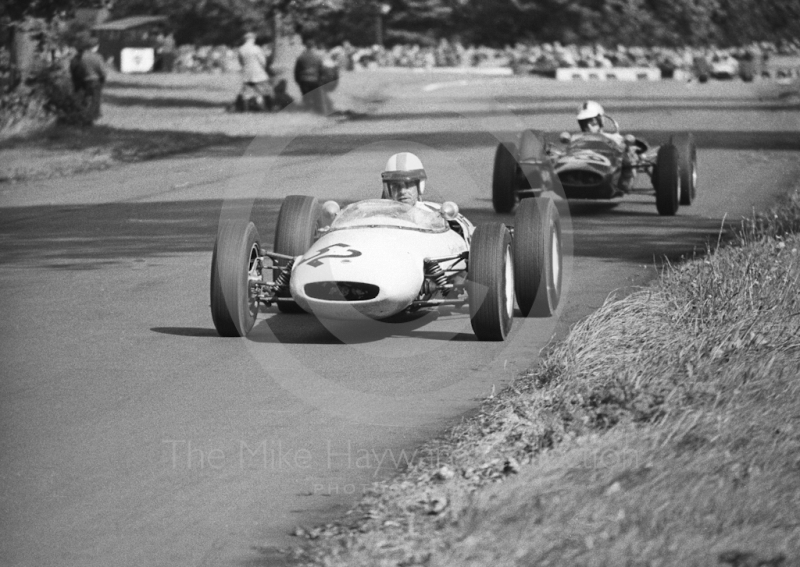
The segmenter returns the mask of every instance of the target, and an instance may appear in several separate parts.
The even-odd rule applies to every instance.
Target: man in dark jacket
[[[102,89],[106,80],[107,73],[104,61],[101,56],[96,53],[96,40],[87,34],[82,34],[77,40],[76,44],[77,52],[70,64],[70,70],[74,91],[81,105],[86,110],[87,120],[90,124],[101,116],[101,103]]]
[[[303,96],[312,106],[315,112],[327,115],[330,110],[330,102],[325,91],[321,89],[323,76],[323,60],[316,50],[316,44],[314,40],[308,38],[305,43],[306,48],[297,59],[294,71],[294,76]]]

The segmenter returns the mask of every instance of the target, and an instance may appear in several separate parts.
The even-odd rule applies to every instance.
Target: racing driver
[[[383,186],[382,198],[390,199],[414,206],[421,201],[421,196],[424,192],[427,176],[421,161],[415,154],[408,152],[402,152],[391,155],[381,175]]]
[[[636,144],[627,141],[619,132],[607,133],[603,131],[603,118],[605,114],[603,107],[595,101],[589,100],[580,105],[577,115],[577,120],[582,133],[589,134],[602,134],[616,143],[623,151],[623,161],[620,179],[618,183],[620,188],[623,192],[630,192],[635,177],[635,173],[632,166],[636,159]]]
[[[577,119],[580,128],[582,132],[591,133],[603,133],[603,121],[604,111],[601,105],[594,101],[589,100],[581,104],[578,110]]]
[[[389,199],[418,208],[440,214],[446,219],[449,227],[468,241],[475,227],[459,214],[457,204],[450,202],[440,204],[427,201],[423,202],[421,197],[424,192],[427,176],[421,160],[414,154],[409,152],[402,152],[391,155],[381,175],[383,184],[382,199]]]

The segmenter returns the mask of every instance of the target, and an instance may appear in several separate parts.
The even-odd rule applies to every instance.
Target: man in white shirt
[[[272,110],[273,93],[269,83],[269,77],[266,70],[267,61],[263,51],[255,42],[257,34],[249,32],[244,35],[245,43],[238,49],[238,58],[242,68],[242,76],[243,84],[239,96],[245,107],[243,111],[247,109],[248,101],[254,99],[258,110]]]

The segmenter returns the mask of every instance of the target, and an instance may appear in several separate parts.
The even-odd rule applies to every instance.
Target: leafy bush
[[[41,124],[50,122],[55,119],[62,124],[90,126],[93,121],[88,110],[73,90],[68,70],[63,60],[55,63],[43,64],[22,82],[10,80],[6,81],[0,94],[0,133],[18,129],[23,124]],[[10,77],[14,77],[15,71],[9,64],[3,75]]]
[[[92,124],[93,119],[87,106],[73,90],[68,70],[63,65],[55,64],[43,68],[36,74],[32,80],[43,97],[45,110],[51,114],[56,116],[59,123],[63,124],[88,126]]]

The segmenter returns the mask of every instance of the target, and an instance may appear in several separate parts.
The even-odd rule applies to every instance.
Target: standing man
[[[303,96],[311,105],[314,111],[320,114],[328,114],[330,107],[330,103],[322,87],[323,69],[323,60],[316,50],[316,42],[312,39],[306,39],[305,44],[306,48],[298,58],[295,65],[294,76]]]
[[[267,66],[266,56],[261,48],[255,44],[256,34],[252,32],[247,32],[244,37],[244,44],[239,48],[238,55],[239,61],[242,67],[243,86],[239,96],[243,101],[246,110],[250,99],[255,97],[257,110],[272,110],[272,90],[269,84],[269,77],[266,70]]]
[[[175,58],[175,42],[173,33],[166,34],[160,33],[157,40],[158,44],[157,53],[157,59],[160,64],[158,68],[161,72],[172,72]]]
[[[74,91],[82,108],[86,113],[86,122],[90,125],[101,116],[101,105],[102,89],[106,80],[107,73],[104,61],[97,52],[97,42],[92,36],[85,32],[78,35],[76,43],[77,52],[70,63],[70,73]]]

